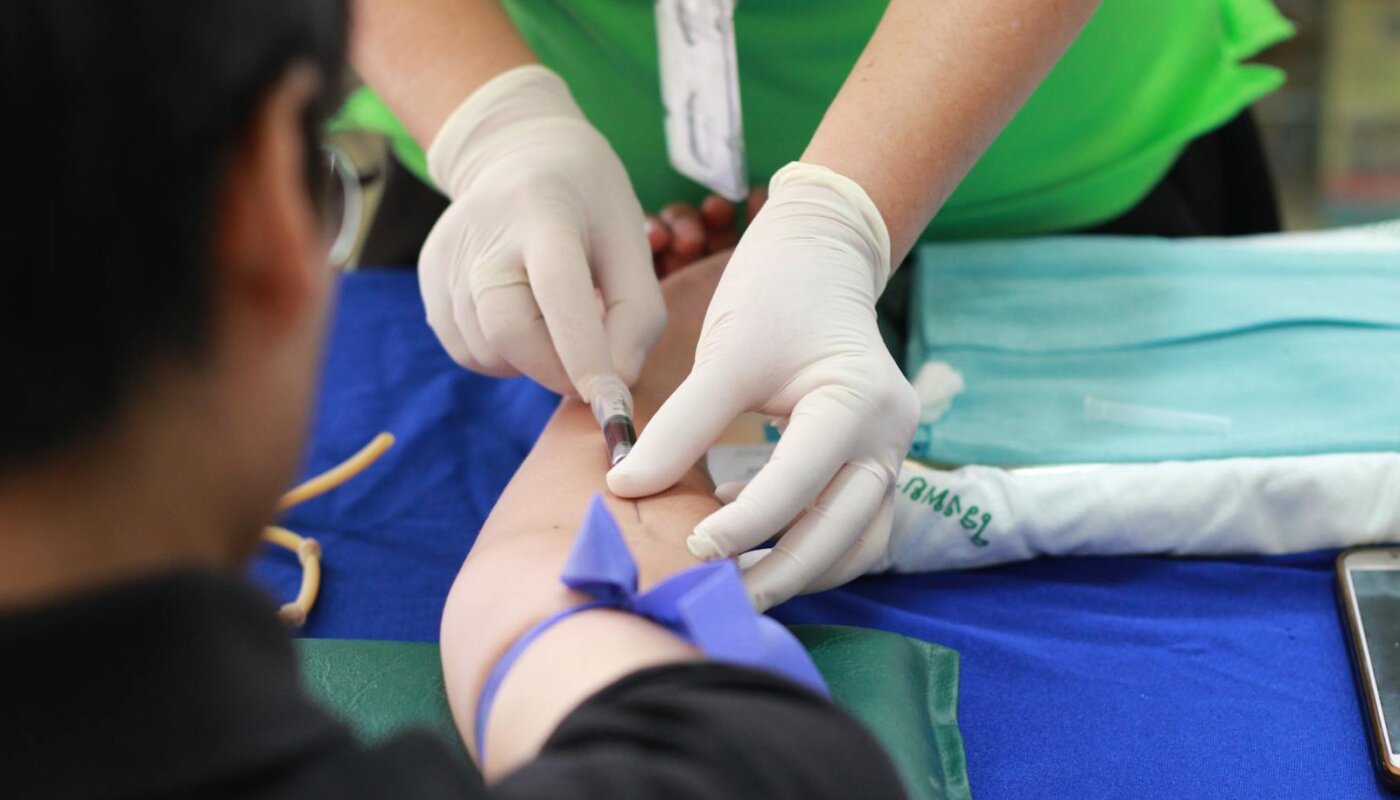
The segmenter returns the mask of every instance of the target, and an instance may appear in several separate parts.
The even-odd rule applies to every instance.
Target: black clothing
[[[1280,231],[1280,220],[1276,195],[1259,131],[1248,109],[1224,125],[1190,142],[1167,173],[1140,202],[1119,217],[1091,228],[1083,233],[1177,237],[1200,236],[1233,236]]]
[[[447,798],[666,798],[773,798],[902,797],[897,776],[873,737],[840,710],[796,685],[760,672],[717,664],[676,665],[637,672],[596,694],[567,717],[536,760],[488,790],[439,739],[427,732],[407,733],[378,746],[366,746],[301,691],[292,645],[269,605],[253,590],[231,578],[189,573],[116,588],[64,603],[0,617],[0,798]]]
[[[383,169],[383,190],[359,257],[359,263],[365,267],[411,267],[417,264],[420,251],[437,220],[449,205],[446,198],[434,188],[425,183],[400,163],[396,157],[389,155]]]

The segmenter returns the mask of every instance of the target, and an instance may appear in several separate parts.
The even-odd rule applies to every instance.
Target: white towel
[[[1012,471],[976,466],[943,472],[907,461],[900,475],[889,551],[877,569],[910,572],[978,567],[1048,556],[1167,554],[1185,556],[1288,553],[1400,540],[1400,454],[1380,453],[1037,468]]]

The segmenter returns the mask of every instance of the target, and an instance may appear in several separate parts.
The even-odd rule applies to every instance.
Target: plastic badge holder
[[[666,110],[665,131],[670,162],[677,171],[733,202],[743,200],[748,191],[733,14],[735,0],[656,0],[655,11],[663,100]]]

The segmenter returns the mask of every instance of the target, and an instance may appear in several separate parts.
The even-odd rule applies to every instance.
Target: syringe
[[[591,408],[603,432],[610,465],[615,466],[629,454],[636,440],[632,411],[632,400],[629,390],[620,380],[614,379],[606,382],[594,395]]]

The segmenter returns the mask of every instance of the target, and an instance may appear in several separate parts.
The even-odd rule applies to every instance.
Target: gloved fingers
[[[881,562],[887,554],[893,519],[893,486],[887,498],[863,536],[842,555],[830,569],[801,590],[798,594],[810,594],[843,585],[873,571],[889,567]],[[739,554],[736,559],[741,571],[748,571],[762,560],[772,553],[773,548],[760,548]]]
[[[594,274],[605,305],[604,329],[614,369],[627,385],[635,383],[648,353],[665,328],[667,317],[665,303],[648,249],[647,241],[628,225],[615,225],[593,236]]]
[[[724,505],[734,502],[748,482],[736,482],[724,483],[715,489],[714,496]],[[745,559],[755,553],[765,554],[769,551],[768,547],[740,553],[736,555],[741,567],[746,563]],[[791,524],[783,526],[771,539],[784,535],[791,527]]]
[[[420,289],[428,323],[449,355],[459,365],[483,374],[500,377],[520,374],[488,344],[478,324],[476,309],[469,292],[454,293],[451,277],[455,263],[463,247],[464,232],[461,212],[455,212],[453,207],[443,214],[430,233],[420,253],[419,268]]]
[[[664,301],[654,278],[647,276],[652,283],[652,289],[637,292],[640,296],[632,299],[616,300],[605,297],[607,311],[605,330],[615,372],[629,386],[636,383],[648,354],[664,330],[667,318]]]
[[[480,326],[480,313],[476,306],[470,291],[457,291],[452,296],[452,303],[458,334],[476,359],[478,365],[470,368],[483,374],[495,377],[513,377],[522,373],[493,348]]]
[[[850,455],[858,427],[855,419],[833,395],[841,389],[823,388],[809,393],[797,402],[785,431],[768,462],[756,474],[735,500],[700,522],[687,543],[692,552],[703,557],[731,556],[757,546],[797,518],[831,482]]]
[[[804,594],[822,591],[842,585],[882,567],[881,563],[888,552],[893,520],[894,488],[892,484],[886,491],[886,496],[875,516],[859,539],[823,574],[799,592]]]
[[[733,420],[745,410],[746,398],[736,389],[732,378],[726,371],[712,368],[697,368],[687,377],[642,430],[630,454],[607,474],[608,487],[616,495],[627,498],[648,496],[671,487],[700,460]]]
[[[469,296],[474,302],[482,332],[489,345],[516,369],[553,391],[565,395],[573,393],[573,386],[555,350],[547,325],[534,297],[531,286],[522,270],[516,282],[483,287],[474,287]]]
[[[458,327],[447,276],[450,265],[451,250],[445,232],[445,220],[440,219],[427,239],[420,253],[419,278],[420,290],[428,324],[452,359],[460,365],[474,370],[480,361],[467,344]]]
[[[733,502],[739,495],[747,484],[740,481],[731,481],[719,485],[715,488],[714,495],[722,504],[728,504]]]
[[[744,579],[754,606],[762,611],[799,593],[828,572],[850,548],[852,542],[876,515],[887,494],[885,483],[871,470],[855,464],[846,464],[813,505],[772,550],[744,573]]]
[[[748,570],[772,552],[772,548],[760,548],[739,554],[735,559],[741,571],[746,571]]]
[[[587,401],[592,401],[592,383],[614,372],[602,318],[599,312],[592,277],[584,251],[582,236],[577,227],[556,214],[526,227],[527,240],[524,247],[525,268],[552,347],[567,376],[568,388],[564,393],[578,396]]]

